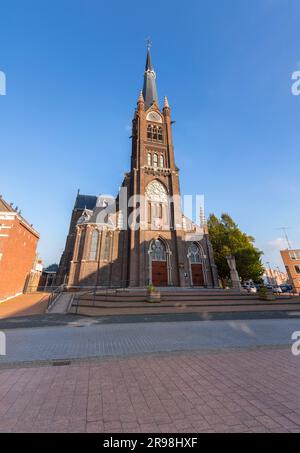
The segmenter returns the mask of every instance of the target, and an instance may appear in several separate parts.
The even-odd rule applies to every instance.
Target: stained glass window
[[[202,262],[201,261],[201,256],[199,248],[197,244],[193,243],[189,248],[189,256],[190,262],[193,264]]]
[[[158,239],[151,243],[150,250],[152,261],[166,261],[166,250],[164,245],[163,242]]]

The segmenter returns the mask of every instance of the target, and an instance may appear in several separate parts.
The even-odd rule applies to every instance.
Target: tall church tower
[[[184,217],[181,210],[180,199],[179,171],[175,163],[172,129],[171,112],[167,97],[164,98],[163,108],[159,109],[156,81],[156,75],[151,60],[150,47],[148,46],[143,88],[138,99],[132,127],[132,150],[129,192],[130,197],[141,197],[140,203],[137,199],[132,205],[138,206],[139,211],[138,215],[139,227],[132,228],[129,234],[129,286],[144,286],[149,283],[158,286],[191,286],[190,274],[192,270],[189,261],[188,254],[187,231],[196,233],[196,225]],[[194,274],[194,284],[197,278],[199,286],[204,285],[205,278],[203,266],[198,266],[198,277]],[[211,273],[210,286],[218,286]],[[200,237],[200,229],[197,236]]]

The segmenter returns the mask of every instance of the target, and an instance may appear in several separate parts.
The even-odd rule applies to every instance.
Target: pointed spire
[[[137,108],[139,111],[144,110],[145,104],[145,103],[142,90],[141,89],[137,104]]]
[[[150,48],[148,45],[147,57],[146,62],[145,71],[153,71],[153,65],[152,67],[151,57]]]
[[[206,222],[204,208],[203,206],[200,206],[200,223],[201,227],[205,227],[204,226]]]
[[[166,95],[164,98],[164,104],[163,108],[170,108],[167,97]]]
[[[144,103],[144,99],[143,92],[144,91],[140,90],[140,94],[138,100],[138,105],[140,103]]]
[[[147,110],[151,106],[155,100],[158,106],[158,98],[156,84],[156,74],[153,67],[151,59],[150,46],[150,42],[148,42],[148,45],[145,71],[144,76],[143,95],[145,102],[145,106]]]
[[[200,225],[203,230],[204,234],[208,234],[207,220],[206,219],[204,208],[203,206],[200,206]]]

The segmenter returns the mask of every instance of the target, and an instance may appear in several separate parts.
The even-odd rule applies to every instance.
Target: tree
[[[227,255],[234,255],[236,259],[236,264],[238,272],[243,281],[251,279],[255,282],[260,282],[263,272],[263,266],[261,260],[261,256],[263,253],[254,246],[255,239],[240,230],[238,226],[228,214],[222,213],[220,220],[213,214],[210,215],[208,221],[208,227],[210,239],[214,252],[215,260],[218,270],[219,275],[221,279],[226,279],[230,277],[230,272],[226,258]]]

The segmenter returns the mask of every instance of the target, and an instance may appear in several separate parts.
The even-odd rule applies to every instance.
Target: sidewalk
[[[84,362],[67,366],[49,366],[0,370],[0,432],[6,432],[159,432],[190,433],[214,432],[300,432],[300,358],[294,357],[288,349],[265,349],[253,351],[170,353],[126,358]]]
[[[0,303],[0,319],[5,318],[18,316],[27,316],[41,314],[45,313],[47,308],[47,301],[46,301],[48,293],[34,293],[24,294],[8,300],[4,302]]]

